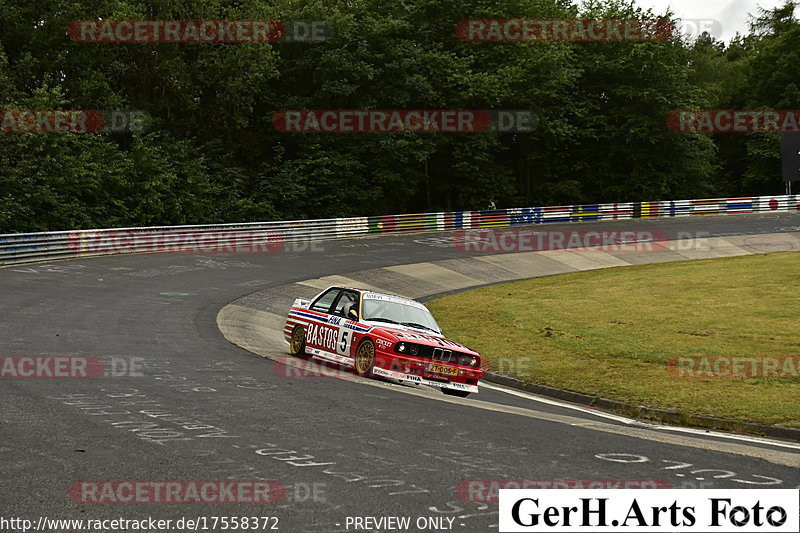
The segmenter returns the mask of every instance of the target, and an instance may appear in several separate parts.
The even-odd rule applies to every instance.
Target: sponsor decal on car
[[[403,381],[408,381],[443,389],[451,389],[460,390],[468,392],[478,392],[478,386],[454,382],[444,382],[421,378],[421,377],[384,369],[376,366],[372,372],[377,375]]]
[[[310,322],[307,328],[306,337],[306,342],[311,345],[317,346],[335,353],[336,350],[337,336],[338,329]]]
[[[376,345],[383,349],[390,349],[393,343],[387,340],[380,338],[376,338],[375,341]]]
[[[363,299],[370,300],[374,300],[385,301],[407,305],[421,309],[426,310],[428,309],[422,304],[413,300],[387,295],[376,293],[366,292],[368,293],[363,293]]]

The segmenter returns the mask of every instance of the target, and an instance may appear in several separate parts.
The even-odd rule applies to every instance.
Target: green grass
[[[669,359],[682,356],[800,356],[800,254],[790,252],[604,269],[507,283],[439,298],[427,304],[448,336],[479,351],[495,370],[516,375],[518,379],[647,406],[678,411],[686,416],[699,415],[800,428],[800,379],[691,379],[670,377],[665,367]]]

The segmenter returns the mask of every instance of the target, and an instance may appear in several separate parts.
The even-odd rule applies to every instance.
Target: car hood
[[[469,354],[472,355],[479,355],[478,353],[464,345],[448,339],[442,335],[431,332],[423,332],[415,328],[400,326],[372,323],[366,322],[373,327],[373,332],[380,331],[387,337],[391,338],[395,342],[406,342],[442,348]]]

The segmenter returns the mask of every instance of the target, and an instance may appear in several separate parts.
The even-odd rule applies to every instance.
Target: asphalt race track
[[[5,379],[0,382],[0,517],[64,519],[172,519],[223,516],[277,516],[279,532],[346,532],[347,517],[378,516],[431,517],[441,521],[441,531],[497,531],[497,504],[474,501],[456,489],[467,480],[648,480],[686,488],[800,488],[800,443],[769,442],[751,437],[733,438],[654,426],[530,398],[487,386],[476,396],[461,400],[389,384],[374,387],[335,378],[282,378],[274,363],[227,343],[215,324],[216,314],[228,303],[254,291],[303,279],[391,265],[463,257],[462,253],[447,244],[447,232],[383,236],[306,244],[273,254],[151,254],[80,259],[0,268],[0,356],[81,355],[116,361],[118,375],[87,379]],[[276,504],[100,504],[72,502],[68,490],[75,481],[275,480],[287,487],[286,499]],[[676,237],[681,232],[704,232],[710,236],[800,232],[800,214],[784,213],[677,219],[630,220],[579,225],[580,229],[655,229]],[[547,229],[576,229],[576,225],[547,225]],[[125,372],[131,364],[141,372]]]

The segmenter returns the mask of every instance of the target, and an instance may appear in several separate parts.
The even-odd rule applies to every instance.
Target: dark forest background
[[[709,36],[642,43],[475,43],[459,41],[454,28],[464,18],[654,18],[673,14],[642,11],[629,0],[507,0],[278,0],[272,1],[0,0],[0,109],[141,109],[154,117],[148,132],[95,134],[0,133],[0,233],[78,228],[335,217],[483,208],[491,195],[501,207],[770,194],[782,193],[778,134],[675,134],[666,129],[666,114],[675,109],[797,109],[800,102],[800,29],[793,4],[754,14],[749,32],[725,44]],[[275,131],[271,119],[277,109],[531,109],[541,118],[533,133],[447,134],[288,134]],[[101,19],[322,19],[336,27],[335,38],[321,43],[265,44],[89,44],[70,41],[65,30],[72,20]]]

